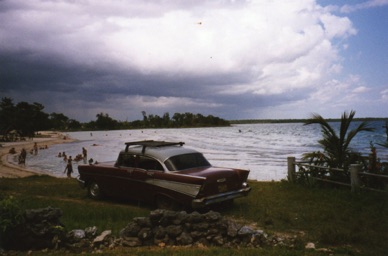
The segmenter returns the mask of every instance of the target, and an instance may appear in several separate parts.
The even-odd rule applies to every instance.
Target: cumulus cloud
[[[86,0],[82,1],[2,0],[0,4],[0,59],[4,72],[0,73],[4,86],[0,90],[6,95],[25,100],[23,92],[32,90],[36,102],[40,96],[51,109],[61,111],[65,99],[73,103],[64,109],[70,114],[85,120],[94,117],[93,111],[113,113],[120,119],[132,119],[138,117],[141,110],[178,112],[184,110],[222,115],[226,118],[237,119],[246,113],[247,117],[260,109],[289,103],[292,96],[297,100],[302,97],[300,92],[311,93],[311,97],[323,102],[330,100],[332,91],[347,87],[332,78],[342,72],[341,51],[348,47],[346,39],[357,34],[349,18],[336,15],[312,0],[290,1],[157,1],[114,1]],[[387,1],[369,1],[367,6],[383,4]],[[77,108],[85,109],[85,115],[78,113]],[[360,92],[367,87],[357,87],[354,92]]]
[[[388,103],[388,89],[384,89],[386,90],[381,91],[381,97],[383,101],[387,101]]]
[[[346,4],[340,8],[340,11],[344,13],[349,13],[357,11],[364,9],[366,9],[383,6],[388,5],[388,0],[370,0],[365,2],[353,5]]]

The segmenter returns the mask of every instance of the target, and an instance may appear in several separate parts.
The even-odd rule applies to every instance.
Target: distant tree
[[[67,123],[67,128],[71,130],[77,130],[82,128],[82,126],[80,122],[76,120],[72,119],[69,119]]]
[[[146,111],[142,111],[143,121],[146,122],[147,120],[147,116]]]
[[[89,121],[91,122],[84,123],[82,126],[84,130],[96,130],[97,128],[96,121]]]
[[[172,118],[173,123],[175,127],[182,127],[183,125],[183,120],[184,118],[182,114],[180,113],[175,113]]]
[[[193,121],[194,117],[194,115],[192,113],[188,112],[187,112],[183,114],[183,126],[189,127],[191,126],[195,126]]]
[[[169,113],[167,112],[165,113],[164,114],[162,120],[162,126],[166,128],[169,127],[170,127],[170,122],[171,122]]]
[[[26,136],[33,137],[35,132],[40,130],[44,130],[49,128],[49,121],[48,117],[49,115],[43,112],[44,107],[41,103],[36,103],[30,104],[26,102],[19,102],[16,106],[14,125],[16,131],[22,136]]]
[[[11,98],[3,97],[0,103],[0,134],[6,134],[10,131],[16,128],[15,125],[16,115],[15,117],[16,112],[16,108]]]
[[[96,127],[96,129],[105,130],[112,130],[117,128],[118,122],[112,118],[107,114],[103,113],[100,113],[96,115],[97,119],[95,123]]]
[[[56,113],[54,112],[50,114],[49,117],[51,125],[51,128],[57,130],[66,130],[68,127],[69,118],[63,114],[61,113]]]

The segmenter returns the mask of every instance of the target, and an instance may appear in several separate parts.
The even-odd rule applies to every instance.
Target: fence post
[[[293,157],[289,157],[287,158],[288,166],[288,181],[292,183],[295,183],[296,176],[295,159],[297,158]]]
[[[359,173],[361,170],[361,165],[359,164],[351,164],[350,166],[350,170],[351,186],[351,190],[352,192],[356,192],[359,191],[360,187],[360,184]]]

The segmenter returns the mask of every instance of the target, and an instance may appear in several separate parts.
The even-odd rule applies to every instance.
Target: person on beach
[[[84,147],[82,148],[83,160],[84,164],[88,163],[87,162],[87,151]]]
[[[26,151],[23,147],[19,156],[19,164],[25,165],[25,162],[27,154],[27,153]]]
[[[71,174],[73,171],[72,163],[71,159],[69,159],[65,169],[64,172],[65,174],[67,171],[67,177],[70,178],[71,178]]]

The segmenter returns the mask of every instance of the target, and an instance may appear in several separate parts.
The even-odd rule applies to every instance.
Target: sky
[[[217,116],[228,120],[309,118],[315,112],[326,118],[339,118],[344,111],[356,110],[356,117],[388,117],[388,0],[184,0],[27,0],[0,0],[0,98],[11,97],[15,104],[22,101],[42,103],[46,113],[62,113],[70,118],[83,122],[95,121],[97,114],[104,113],[117,120],[130,121],[142,119],[142,113],[158,115],[190,112]]]

